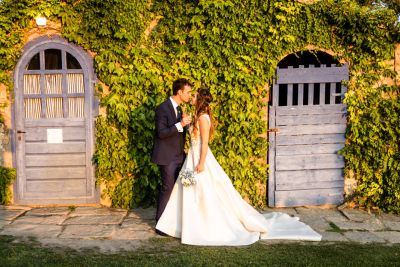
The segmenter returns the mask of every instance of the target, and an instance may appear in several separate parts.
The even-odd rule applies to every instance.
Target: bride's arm
[[[209,134],[210,128],[210,124],[206,117],[204,116],[200,116],[199,119],[199,124],[201,140],[201,146],[200,159],[199,163],[196,167],[195,171],[199,173],[200,172],[204,170],[204,167],[206,156],[208,149]]]

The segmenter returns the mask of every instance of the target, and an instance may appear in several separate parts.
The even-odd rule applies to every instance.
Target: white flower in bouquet
[[[187,187],[188,186],[195,185],[196,183],[195,175],[194,171],[187,169],[183,170],[179,173],[178,179],[180,179],[183,186]]]

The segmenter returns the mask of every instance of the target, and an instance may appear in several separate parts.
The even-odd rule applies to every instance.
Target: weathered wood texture
[[[26,193],[28,198],[48,198],[52,196],[57,198],[74,197],[80,197],[85,196],[86,192],[86,178],[81,179],[75,179],[67,180],[69,179],[46,180],[39,180],[27,181],[27,188]]]
[[[318,205],[340,203],[343,201],[343,188],[321,188],[316,189],[299,190],[279,191],[275,191],[275,207],[288,207],[292,206],[313,205]]]
[[[86,134],[85,127],[80,126],[82,127],[48,127],[50,128],[44,127],[39,127],[25,128],[25,137],[27,142],[32,141],[36,141],[47,142],[47,129],[52,129],[56,128],[58,129],[62,129],[63,139],[63,141],[85,141],[86,137]]]
[[[340,82],[343,80],[348,80],[348,68],[346,65],[343,67],[334,67],[312,68],[277,68],[277,84],[305,83],[309,84],[318,83],[332,83]]]
[[[269,169],[271,170],[275,170],[275,166],[276,144],[276,136],[275,132],[271,131],[270,131],[268,135],[269,139],[269,149],[268,153],[269,153],[268,157],[269,161],[268,160]],[[268,194],[268,205],[270,206],[274,206],[275,200],[275,171],[270,171],[268,177],[269,181]],[[276,114],[276,107],[274,106],[270,106],[269,113],[269,129],[274,129],[276,125],[275,122]]]
[[[340,93],[336,93],[336,84],[348,79],[348,69],[346,65],[342,67],[300,68],[277,69],[277,82],[273,87],[274,104],[270,108],[270,123],[269,128],[276,128],[278,132],[269,132],[270,149],[269,154],[269,205],[281,207],[306,205],[337,204],[343,202],[343,192],[344,182],[343,173],[344,159],[337,152],[344,147],[346,126],[346,105],[339,103],[334,99],[345,92],[345,87],[341,88]],[[281,84],[287,84],[286,106],[279,106],[279,89]],[[298,82],[297,101],[293,94],[292,85]],[[308,99],[308,103],[303,105],[302,98]],[[306,83],[308,90],[303,90]],[[316,94],[313,90],[321,90]],[[317,87],[315,83],[320,83]],[[330,93],[329,97],[326,93]]]
[[[24,53],[17,65],[15,72],[15,123],[14,127],[17,175],[16,192],[16,204],[65,204],[94,203],[98,202],[98,193],[95,187],[94,171],[92,162],[93,148],[93,83],[95,79],[93,69],[93,61],[86,52],[60,38],[43,38],[36,39],[24,48]],[[60,51],[61,68],[57,70],[46,69],[44,61],[48,49],[56,49]],[[37,54],[40,56],[40,70],[28,70],[27,66],[32,57]],[[67,52],[79,62],[81,69],[67,69]]]
[[[62,124],[59,119],[51,122],[38,121],[39,126],[34,127],[33,125],[26,126],[25,131],[23,135],[25,143],[25,155],[24,159],[25,169],[25,179],[26,189],[23,196],[32,203],[39,203],[58,202],[53,199],[71,198],[71,203],[74,202],[73,198],[83,198],[87,197],[87,188],[90,184],[87,180],[87,172],[86,131],[84,121],[69,121],[72,126],[68,126],[68,118]],[[62,129],[62,143],[48,143],[47,129]],[[49,123],[54,127],[46,127]]]
[[[66,178],[70,179],[83,178],[86,176],[86,172],[85,166],[70,166],[62,167],[56,166],[58,167],[31,167],[26,170],[26,176],[33,180],[48,179],[53,179]]]

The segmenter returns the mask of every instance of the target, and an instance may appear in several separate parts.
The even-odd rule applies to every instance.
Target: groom
[[[152,162],[158,165],[161,173],[162,183],[159,193],[157,206],[156,221],[160,218],[166,206],[179,173],[185,158],[184,146],[186,130],[185,127],[191,122],[191,118],[182,116],[182,111],[179,105],[190,101],[192,86],[187,79],[181,78],[173,82],[173,95],[157,107],[155,111],[155,128],[154,145],[152,155]]]

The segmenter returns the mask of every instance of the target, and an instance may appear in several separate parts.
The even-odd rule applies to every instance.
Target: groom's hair
[[[183,89],[185,85],[193,86],[192,85],[189,81],[190,80],[183,78],[182,78],[175,80],[173,83],[173,95],[177,95],[179,90]]]

